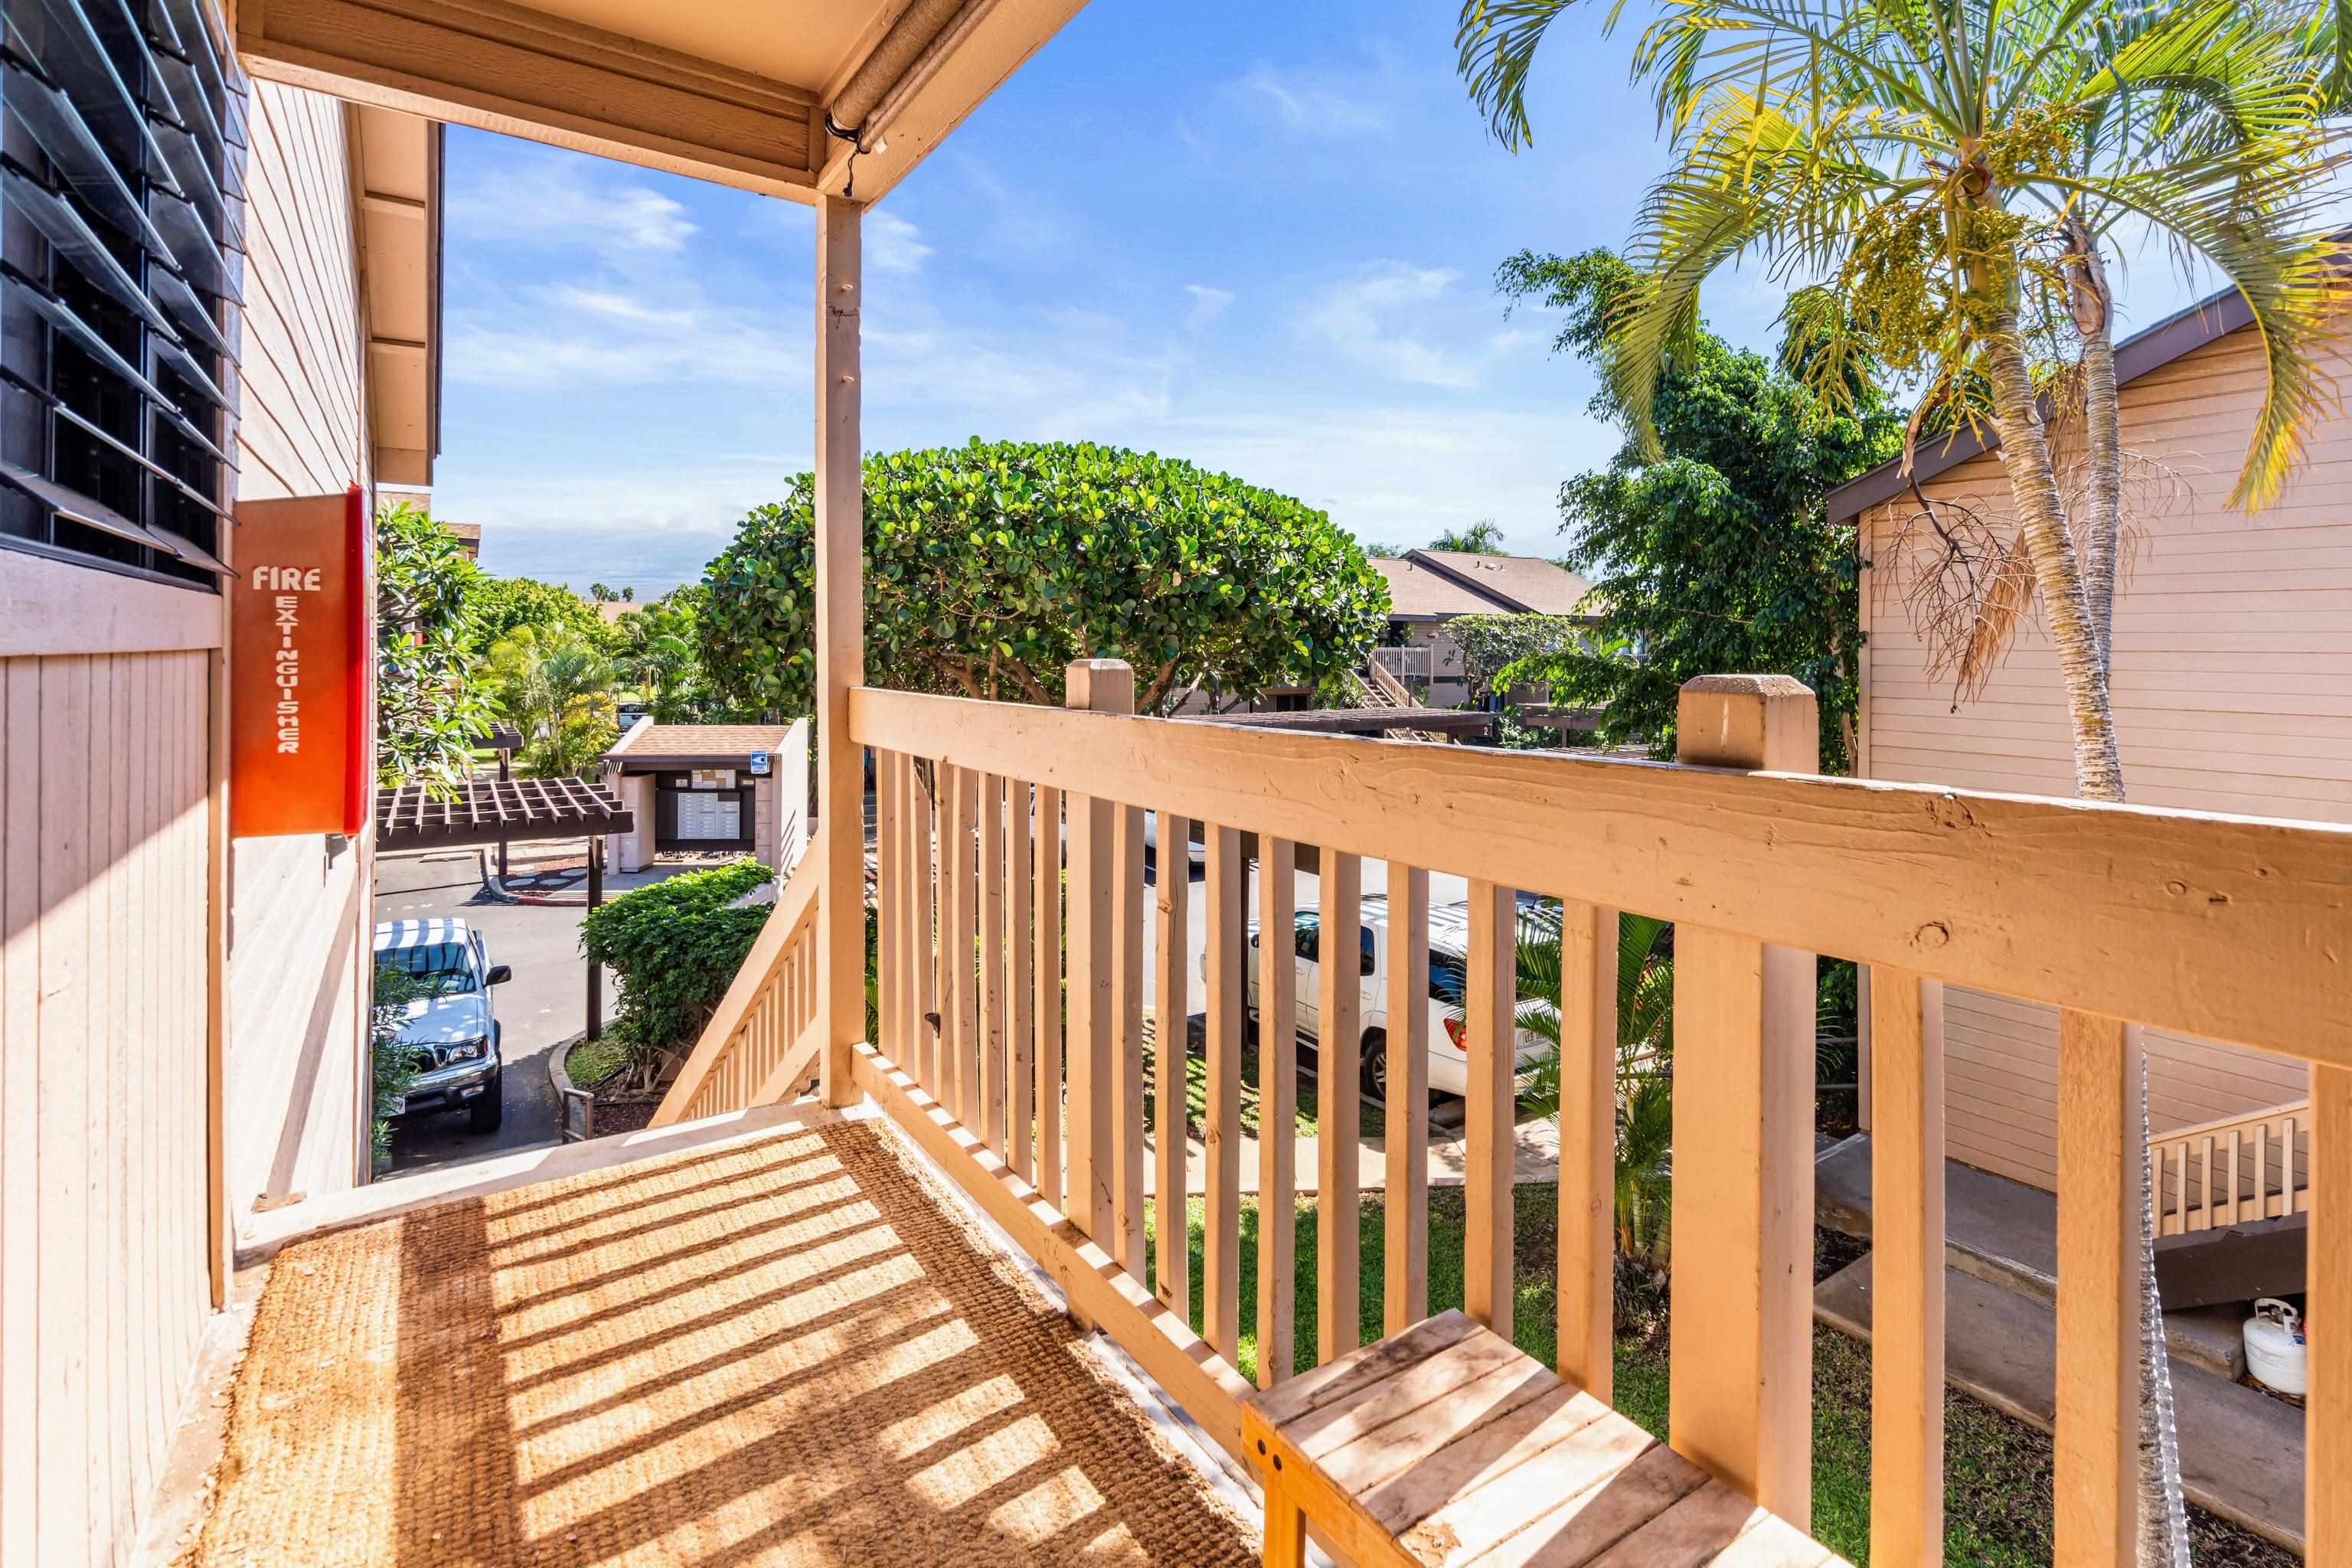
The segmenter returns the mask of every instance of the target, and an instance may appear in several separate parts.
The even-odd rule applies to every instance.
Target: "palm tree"
[[[488,660],[490,677],[499,690],[501,709],[521,733],[524,743],[517,763],[527,776],[562,776],[581,772],[613,739],[616,729],[613,664],[579,631],[567,626],[525,625],[491,647]]]
[[[1796,289],[1790,310],[1811,329],[1803,373],[1834,401],[1863,358],[1925,384],[1910,442],[1933,425],[1990,424],[2016,505],[2018,561],[2030,578],[2065,674],[2081,795],[2119,800],[2124,792],[2107,692],[2110,626],[2123,491],[2106,257],[2120,224],[2146,225],[2220,270],[2250,305],[2268,355],[2268,393],[2231,501],[2253,509],[2274,498],[2326,395],[2314,349],[2339,292],[2330,241],[2317,230],[2341,148],[2325,122],[2332,43],[2291,27],[2277,9],[2241,0],[1904,0],[1841,5],[1805,0],[1683,0],[1660,9],[1634,48],[1634,71],[1652,84],[1675,162],[1645,200],[1630,255],[1642,277],[1613,320],[1606,375],[1642,434],[1660,366],[1693,340],[1701,280],[1734,257],[1751,255]],[[1466,0],[1458,34],[1461,67],[1475,98],[1507,143],[1530,140],[1524,88],[1540,40],[1575,0]],[[2085,467],[2080,486],[2062,485],[2045,416],[2081,416]],[[1977,635],[2001,644],[2022,607],[2012,595],[1990,605]]]
[[[2245,300],[2267,353],[2267,393],[2231,501],[2251,510],[2274,499],[2328,393],[2313,354],[2340,286],[2320,216],[2343,152],[2325,119],[2341,80],[2333,26],[2246,0],[1894,0],[1840,5],[1810,0],[1679,0],[1656,11],[1633,50],[1633,71],[1651,84],[1675,162],[1645,199],[1630,254],[1641,277],[1612,320],[1606,373],[1612,392],[1643,433],[1660,367],[1694,340],[1702,280],[1744,254],[1794,288],[1790,308],[1808,349],[1800,369],[1832,401],[1864,360],[1926,387],[1906,440],[1906,458],[1925,428],[1990,423],[2012,496],[2018,528],[1963,634],[1971,656],[1991,660],[2037,596],[2065,678],[2079,795],[2119,802],[2124,787],[2109,697],[2110,626],[2125,496],[2106,257],[2120,225],[2144,225],[2218,269]],[[1457,36],[1462,72],[1500,139],[1528,142],[1527,73],[1549,28],[1575,0],[1465,0]],[[2141,1510],[2142,1558],[2186,1558],[2151,1268],[2144,1306],[2144,1449],[2153,1479]],[[2063,486],[2046,424],[2051,413],[2082,419],[2083,479]]]

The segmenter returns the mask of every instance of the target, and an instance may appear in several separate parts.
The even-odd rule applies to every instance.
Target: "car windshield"
[[[478,991],[478,977],[467,945],[460,942],[404,946],[379,954],[379,963],[415,980],[420,996],[445,997]]]

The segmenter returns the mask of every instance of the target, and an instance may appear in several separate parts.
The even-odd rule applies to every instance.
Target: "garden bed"
[[[595,1137],[638,1131],[649,1125],[664,1097],[663,1089],[604,1092],[599,1087],[625,1076],[628,1068],[626,1047],[609,1036],[599,1040],[582,1040],[565,1049],[564,1070],[573,1088],[593,1096],[593,1130]]]

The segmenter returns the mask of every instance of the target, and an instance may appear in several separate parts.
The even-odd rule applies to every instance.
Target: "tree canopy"
[[[608,631],[596,608],[564,587],[523,577],[498,577],[480,574],[468,593],[476,647],[483,651],[524,626],[569,628],[591,639],[603,641]]]
[[[498,717],[495,702],[475,674],[473,597],[483,577],[447,531],[414,504],[401,500],[380,508],[374,518],[377,571],[377,748],[380,784],[416,781],[450,789],[472,773],[472,746]]]
[[[1569,479],[1560,492],[1568,564],[1592,581],[1601,615],[1591,632],[1598,652],[1578,645],[1520,660],[1502,679],[1549,681],[1556,703],[1605,706],[1599,740],[1671,744],[1680,685],[1693,676],[1727,671],[1790,673],[1813,689],[1821,701],[1823,767],[1841,772],[1851,763],[1846,730],[1857,705],[1858,568],[1853,531],[1829,527],[1822,500],[1829,489],[1896,453],[1903,438],[1903,417],[1864,374],[1834,405],[1759,354],[1736,350],[1701,327],[1687,356],[1661,374],[1652,401],[1656,458],[1633,435],[1609,468]],[[1604,352],[1611,311],[1633,279],[1632,268],[1606,249],[1567,258],[1524,252],[1503,264],[1497,284],[1512,299],[1538,300],[1566,312],[1555,349],[1591,359]],[[1605,381],[1592,405],[1596,416],[1628,425],[1628,410]],[[1639,647],[1638,660],[1606,651]]]
[[[1090,444],[978,443],[958,447],[870,456],[864,460],[866,678],[878,685],[1008,700],[1059,703],[1066,664],[1082,657],[1120,658],[1135,666],[1139,710],[1164,710],[1200,684],[1241,693],[1271,684],[1317,684],[1358,662],[1381,634],[1387,610],[1386,585],[1352,538],[1301,502],[1174,459]],[[776,712],[807,711],[814,691],[814,479],[800,474],[784,500],[749,513],[733,542],[707,568],[698,628],[705,668],[722,691],[741,705]]]

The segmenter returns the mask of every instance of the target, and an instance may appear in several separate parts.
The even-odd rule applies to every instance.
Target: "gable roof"
[[[2116,375],[2119,387],[2252,323],[2252,311],[2242,295],[2232,287],[2210,296],[2122,341],[2116,347]],[[1987,423],[1939,441],[1921,441],[1908,475],[1903,473],[1901,458],[1893,458],[1832,491],[1826,499],[1828,521],[1833,525],[1853,519],[1865,510],[1974,457],[1998,447],[1998,437]]]
[[[604,756],[606,761],[625,757],[632,763],[671,760],[713,765],[739,764],[753,752],[781,750],[792,726],[785,724],[715,725],[683,724],[666,725],[641,721],[626,732]]]
[[[1407,557],[1496,602],[1507,611],[1549,615],[1574,615],[1591,588],[1588,581],[1549,561],[1531,556],[1508,556],[1427,550],[1410,551]]]
[[[1376,558],[1370,563],[1383,575],[1389,585],[1391,620],[1441,620],[1462,615],[1497,613],[1504,607],[1475,590],[1408,557]]]
[[[1541,558],[1414,550],[1401,557],[1373,560],[1390,586],[1391,620],[1445,620],[1460,615],[1530,613],[1559,615],[1573,614],[1591,587],[1585,579]]]

